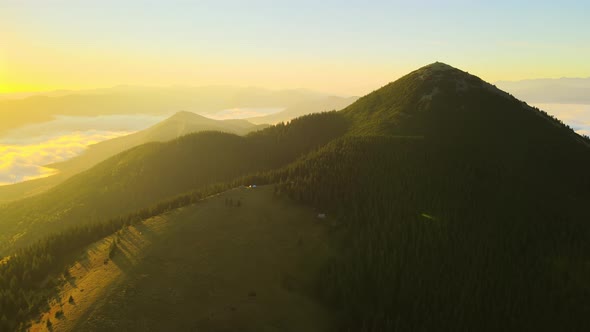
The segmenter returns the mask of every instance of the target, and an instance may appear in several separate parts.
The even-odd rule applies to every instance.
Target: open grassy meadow
[[[53,331],[254,331],[321,331],[329,328],[335,315],[314,299],[314,283],[322,265],[334,252],[330,244],[330,219],[317,219],[317,211],[296,204],[286,198],[275,197],[272,185],[252,189],[240,188],[228,191],[192,205],[130,227],[89,247],[70,271],[70,275],[58,298],[53,300],[51,309],[32,327],[30,331],[46,331],[48,318]],[[113,240],[118,243],[109,260]]]

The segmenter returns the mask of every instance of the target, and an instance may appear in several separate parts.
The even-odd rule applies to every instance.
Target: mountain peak
[[[178,111],[167,120],[180,120],[185,121],[195,119],[199,119],[206,118],[202,116],[192,112],[186,111]]]
[[[462,142],[488,142],[490,137],[496,137],[497,141],[504,140],[508,143],[536,141],[545,142],[550,137],[576,137],[571,130],[523,102],[474,75],[440,62],[435,62],[418,69],[360,99],[344,110],[344,113],[352,119],[354,133],[364,135],[388,135],[414,137],[437,137],[437,139],[458,140]]]
[[[434,109],[454,107],[464,109],[463,101],[470,95],[490,92],[493,88],[477,77],[447,64],[440,62],[435,62],[415,70],[393,82],[361,98],[344,111],[358,120],[359,125],[364,128],[360,132],[386,133],[390,132],[392,127],[399,128],[402,123],[407,123],[410,118],[422,117],[424,112],[429,113]],[[366,127],[377,128],[377,130],[370,130]]]
[[[480,79],[466,72],[454,67],[444,63],[440,62],[435,62],[420,68],[407,75],[411,77],[417,74],[419,78],[423,80],[434,79],[438,80],[442,79],[463,80],[472,80],[475,78],[478,83],[482,83]]]
[[[432,63],[421,68],[422,69],[439,70],[458,69],[445,63],[436,61],[438,62],[436,62]]]

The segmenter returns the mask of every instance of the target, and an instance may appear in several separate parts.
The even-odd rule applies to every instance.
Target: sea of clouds
[[[29,125],[10,131],[0,137],[0,186],[48,176],[55,174],[56,170],[44,166],[66,160],[83,153],[88,146],[102,141],[144,129],[164,119],[166,116],[138,115],[113,115],[109,116],[85,117],[59,116],[52,121]]]
[[[566,124],[573,128],[578,134],[590,136],[590,104],[568,104],[546,103],[536,103],[533,105],[541,109],[561,120]]]

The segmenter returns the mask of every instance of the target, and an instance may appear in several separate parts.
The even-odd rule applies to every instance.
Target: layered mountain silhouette
[[[161,142],[171,140],[192,133],[203,131],[217,131],[243,135],[249,132],[264,128],[266,125],[255,125],[245,120],[215,120],[190,112],[183,111],[175,114],[163,121],[147,129],[127,135],[105,141],[92,145],[81,155],[60,163],[53,164],[45,166],[59,170],[59,174],[46,178],[32,180],[8,186],[0,186],[0,204],[40,193],[64,181],[74,175],[83,171],[112,156],[136,146],[150,142]]]
[[[255,125],[245,120],[213,120],[191,112],[182,111],[176,113],[169,118],[149,128],[132,134],[101,142],[93,145],[82,155],[61,163],[50,165],[50,167],[65,171],[74,170],[77,172],[88,168],[109,157],[139,145],[150,142],[161,142],[168,141],[189,134],[202,131],[217,131],[231,133],[238,135],[243,135],[249,132],[264,128],[267,125]]]
[[[9,114],[0,124],[0,133],[33,123],[38,123],[52,120],[56,115],[89,116],[124,114],[132,113],[165,115],[174,110],[189,110],[201,114],[208,114],[227,109],[241,108],[289,107],[306,101],[315,100],[324,96],[320,93],[303,89],[285,90],[270,90],[252,87],[216,86],[193,87],[187,86],[158,87],[128,86],[124,85],[111,88],[82,91],[78,92],[52,93],[30,96],[25,98],[0,100],[0,109]]]
[[[536,79],[516,81],[500,81],[495,84],[502,89],[511,92],[518,98],[526,100],[532,103],[545,103],[568,104],[590,104],[590,78],[561,78],[557,79]]]
[[[144,144],[110,158],[41,195],[11,204],[0,210],[2,252],[7,254],[49,234],[145,209],[133,216],[150,216],[194,203],[194,192],[216,185],[267,184],[276,186],[274,192],[329,216],[334,235],[324,239],[337,248],[316,275],[313,295],[336,311],[334,329],[343,331],[520,330],[579,330],[588,327],[590,314],[588,259],[590,227],[586,203],[590,202],[590,142],[555,119],[470,74],[442,63],[435,63],[419,69],[363,97],[341,111],[306,116],[242,136],[216,132],[195,133],[168,142]],[[130,294],[129,303],[138,303],[138,298]],[[126,299],[117,299],[117,304],[124,307]],[[174,203],[158,203],[175,197]]]

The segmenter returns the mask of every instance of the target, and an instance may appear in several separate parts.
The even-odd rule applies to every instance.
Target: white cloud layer
[[[533,105],[541,109],[561,120],[566,124],[573,128],[577,133],[590,136],[590,104],[547,104],[539,103]]]
[[[9,132],[0,139],[0,186],[48,176],[55,174],[56,170],[44,166],[49,164],[64,161],[80,154],[90,145],[149,127],[165,118],[161,116],[137,115],[115,115],[111,116],[87,117],[58,116],[53,121],[25,126]]]
[[[127,134],[129,132],[122,132],[90,130],[90,131],[73,132],[52,137],[44,136],[36,142],[32,141],[22,144],[3,144],[0,140],[0,185],[4,185],[52,175],[57,171],[43,166],[49,164],[67,160],[83,152],[87,146],[97,143],[104,140]]]

